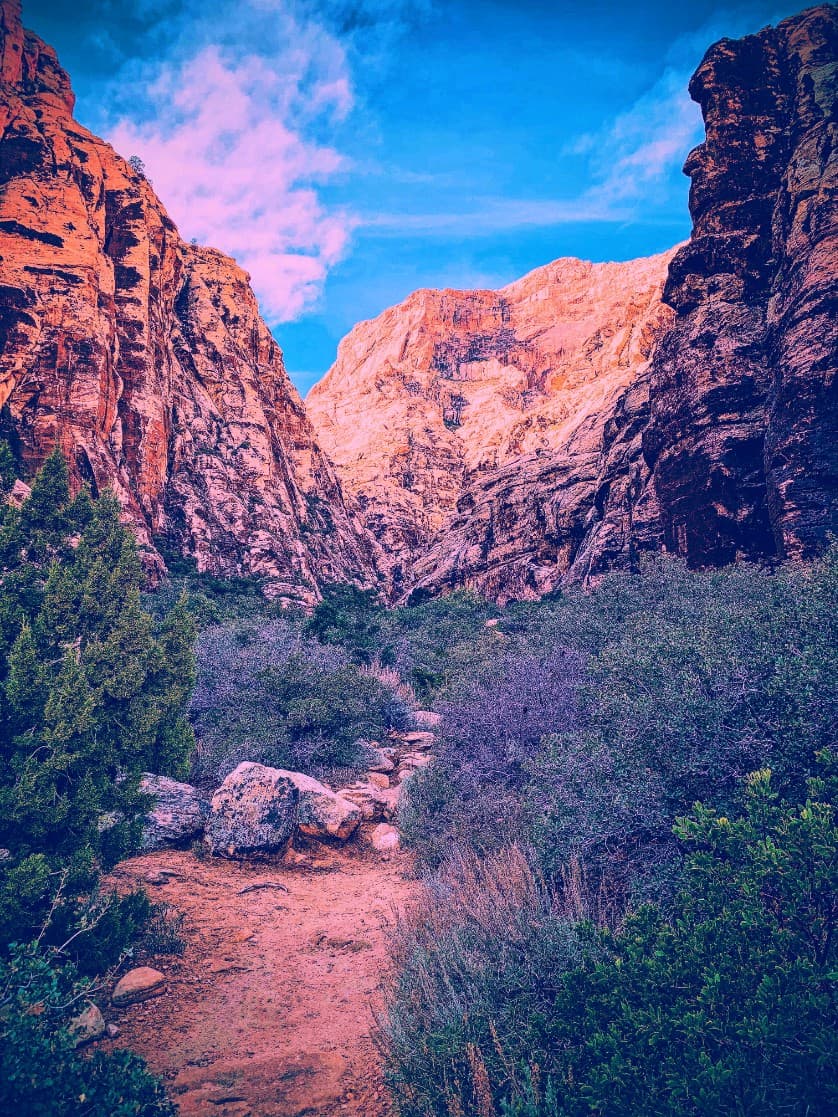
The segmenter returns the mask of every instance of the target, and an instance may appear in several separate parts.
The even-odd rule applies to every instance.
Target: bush
[[[0,1112],[26,1117],[174,1117],[176,1110],[157,1079],[149,1074],[141,1058],[127,1051],[87,1054],[75,1049],[68,1025],[73,1015],[83,1010],[90,985],[79,980],[72,966],[31,947],[14,949],[9,957],[0,960]]]
[[[548,877],[574,856],[583,860],[590,875],[608,873],[629,897],[658,896],[677,888],[680,854],[671,834],[675,818],[701,798],[731,812],[739,801],[742,777],[751,769],[770,765],[777,788],[786,795],[802,794],[814,751],[829,745],[838,714],[838,547],[833,550],[811,567],[790,565],[774,573],[743,565],[712,572],[693,572],[667,556],[647,560],[640,574],[611,574],[592,592],[573,591],[554,600],[513,607],[452,666],[438,703],[445,713],[437,766],[414,777],[404,815],[406,836],[427,865],[437,863],[454,837],[480,851],[512,839],[536,846]]]
[[[838,948],[838,830],[835,817],[836,765],[830,754],[822,754],[822,774],[809,782],[809,797],[798,807],[779,804],[768,770],[747,779],[744,814],[736,820],[699,806],[675,831],[687,850],[685,885],[669,917],[656,907],[644,906],[617,931],[556,917],[553,899],[497,860],[482,869],[455,867],[454,883],[425,898],[425,915],[415,919],[399,939],[400,973],[394,978],[384,1030],[389,1076],[401,1116],[506,1113],[518,1117],[635,1117],[639,1114],[679,1117],[724,1113],[826,1117],[838,1104],[838,1035],[835,1030]]]
[[[198,679],[191,710],[199,740],[192,775],[200,783],[217,783],[243,759],[285,768],[324,773],[330,768],[351,767],[360,761],[359,739],[379,737],[390,728],[405,726],[409,717],[408,707],[397,691],[351,662],[344,651],[304,637],[295,624],[278,620],[257,624],[240,624],[213,628],[202,634],[198,644]]]
[[[467,841],[472,849],[483,852],[526,838],[523,795],[529,778],[526,768],[538,754],[543,738],[561,728],[568,731],[577,725],[581,662],[576,653],[562,649],[538,653],[492,638],[494,656],[477,659],[461,677],[450,682],[439,706],[444,718],[437,762],[410,781],[400,818],[405,840],[416,847],[425,866],[438,865],[457,842]]]
[[[93,502],[85,491],[71,500],[66,463],[56,453],[46,461],[21,509],[7,508],[0,531],[0,843],[9,853],[0,863],[0,935],[5,943],[26,941],[43,931],[46,942],[62,942],[77,928],[86,927],[89,933],[73,941],[78,960],[96,967],[94,940],[99,943],[101,965],[113,960],[137,925],[142,902],[99,899],[95,894],[99,873],[134,848],[146,803],[137,788],[144,769],[177,776],[183,772],[193,740],[185,709],[193,680],[192,624],[181,602],[156,625],[140,606],[141,572],[134,539],[120,521],[120,507],[110,493]]]

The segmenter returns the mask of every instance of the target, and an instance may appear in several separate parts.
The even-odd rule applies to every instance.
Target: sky
[[[704,137],[700,113],[687,94],[688,79],[712,41],[754,32],[805,7],[776,0],[652,0],[634,3],[603,0],[154,0],[24,0],[24,23],[55,47],[77,93],[76,117],[127,157],[137,154],[183,236],[229,252],[249,271],[264,316],[284,350],[287,368],[302,394],[324,374],[336,356],[338,342],[357,321],[375,316],[419,287],[496,288],[562,255],[617,261],[662,251],[689,236],[688,183],[681,170],[686,154]]]

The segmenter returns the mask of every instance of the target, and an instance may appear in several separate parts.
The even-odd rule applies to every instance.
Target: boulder
[[[387,774],[393,770],[395,766],[392,758],[387,752],[391,750],[385,750],[376,745],[365,744],[361,752],[361,760],[365,768],[369,771]]]
[[[387,789],[390,785],[390,779],[388,775],[378,772],[370,772],[366,774],[366,781],[373,786],[382,789]]]
[[[205,828],[205,842],[213,855],[232,857],[254,854],[270,854],[283,850],[293,836],[297,820],[298,788],[287,772],[250,762],[242,762],[228,775],[213,796]]]
[[[437,729],[441,725],[442,719],[442,715],[438,712],[427,710],[414,711],[413,717],[414,723],[419,731],[429,731]]]
[[[362,819],[362,815],[355,804],[332,791],[314,778],[301,773],[278,770],[282,776],[289,780],[298,791],[296,822],[299,832],[307,837],[322,841],[329,840],[344,842],[354,833]]]
[[[193,786],[163,776],[145,773],[141,781],[140,790],[154,797],[155,802],[150,812],[146,817],[141,842],[141,850],[148,852],[185,844],[200,835],[210,810],[209,804]]]
[[[432,757],[426,754],[420,753],[410,753],[404,755],[400,761],[400,768],[405,769],[417,769],[429,766],[432,761]]]
[[[344,800],[351,802],[358,810],[363,821],[380,821],[386,817],[386,810],[387,802],[385,798],[386,792],[371,783],[361,783],[342,790],[337,794]]]
[[[376,851],[383,853],[390,853],[398,849],[400,844],[400,838],[398,830],[394,827],[386,823],[381,823],[374,828],[369,837],[370,843]]]
[[[94,1003],[89,1003],[84,1011],[72,1018],[68,1026],[68,1030],[72,1036],[76,1047],[100,1039],[106,1032],[106,1023],[100,1010]]]
[[[408,732],[398,733],[398,739],[408,748],[415,750],[426,751],[432,748],[435,741],[435,733],[424,730],[417,730]]]
[[[131,970],[123,976],[117,984],[112,995],[112,1001],[115,1006],[123,1006],[143,1001],[162,993],[165,987],[166,977],[159,971],[150,967],[139,967]]]

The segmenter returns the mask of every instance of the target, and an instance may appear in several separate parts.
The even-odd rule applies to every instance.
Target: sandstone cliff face
[[[344,487],[359,503],[367,527],[382,549],[380,564],[396,597],[418,584],[434,590],[467,583],[495,596],[535,596],[551,588],[576,558],[595,499],[604,452],[622,395],[645,371],[653,345],[672,315],[660,298],[670,254],[618,264],[592,264],[573,259],[557,260],[499,291],[420,291],[372,321],[359,324],[341,344],[337,362],[306,399],[319,439],[338,467]]]
[[[835,308],[838,271],[838,125],[836,121],[838,10],[822,6],[740,41],[723,41],[710,48],[689,87],[704,114],[707,140],[690,154],[684,170],[691,176],[692,238],[672,263],[664,297],[676,310],[676,322],[655,355],[651,376],[651,414],[642,444],[660,511],[664,543],[696,564],[814,554],[838,526],[838,315]]]
[[[499,599],[537,596],[563,583],[634,565],[640,551],[664,548],[696,565],[814,555],[838,528],[838,318],[835,289],[838,272],[838,142],[835,106],[837,11],[821,6],[738,42],[722,41],[709,50],[689,88],[703,110],[707,141],[690,154],[692,237],[674,257],[600,267],[562,260],[499,293],[421,292],[348,336],[330,373],[309,397],[310,414],[385,553],[395,595],[470,586]],[[657,299],[667,263],[667,276],[662,308]]]
[[[346,508],[330,463],[316,443],[304,408],[284,369],[281,352],[260,317],[246,274],[219,251],[184,244],[149,183],[108,146],[73,120],[73,92],[51,49],[21,27],[19,0],[0,0],[0,404],[8,405],[29,467],[34,469],[57,443],[68,458],[75,483],[115,489],[152,565],[161,566],[155,540],[196,558],[200,569],[264,577],[274,593],[310,599],[323,580],[370,580],[371,555]]]

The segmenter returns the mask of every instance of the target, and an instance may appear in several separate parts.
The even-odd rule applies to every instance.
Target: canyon
[[[467,587],[500,601],[533,597],[635,565],[644,551],[667,550],[697,566],[815,556],[836,528],[838,488],[835,277],[838,261],[835,94],[838,17],[833,6],[815,8],[742,40],[712,45],[689,85],[703,113],[707,139],[687,157],[693,230],[688,243],[663,255],[616,264],[560,259],[497,291],[421,291],[351,332],[340,345],[337,361],[303,404],[285,371],[281,351],[261,317],[246,274],[219,251],[185,243],[144,175],[74,120],[71,85],[51,49],[22,27],[18,0],[0,2],[0,400],[3,428],[30,474],[56,445],[69,460],[74,487],[113,488],[137,534],[151,579],[160,578],[168,555],[186,555],[204,572],[258,577],[271,597],[310,603],[333,581],[378,587],[394,603]]]

